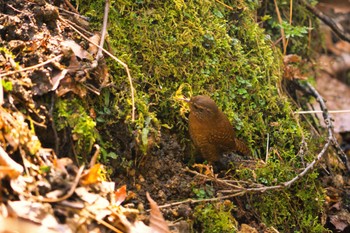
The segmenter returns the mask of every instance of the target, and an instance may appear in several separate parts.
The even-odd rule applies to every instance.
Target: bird
[[[252,153],[251,152],[247,145],[236,137],[235,130],[226,115],[219,109],[217,105],[209,96],[203,95],[198,95],[188,99],[183,99],[189,104],[190,112],[188,119],[189,129],[190,136],[195,147],[198,149],[202,156],[208,163],[213,164],[220,161],[224,153],[229,152],[236,152],[248,156]]]

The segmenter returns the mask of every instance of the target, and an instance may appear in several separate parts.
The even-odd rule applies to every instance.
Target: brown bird
[[[198,148],[204,159],[211,163],[218,162],[224,153],[233,151],[241,153],[247,156],[251,153],[248,147],[243,142],[236,138],[235,132],[233,127],[225,114],[220,110],[216,104],[210,97],[202,95],[192,97],[190,100],[186,100],[189,104],[190,108],[189,121],[189,130],[191,138],[196,148]]]

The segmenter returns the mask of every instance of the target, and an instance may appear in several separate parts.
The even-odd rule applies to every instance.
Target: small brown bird
[[[192,97],[190,100],[186,100],[189,104],[190,108],[189,123],[189,130],[191,138],[196,148],[198,148],[202,156],[210,163],[218,162],[224,153],[233,151],[241,153],[244,155],[250,155],[250,150],[243,142],[236,138],[235,132],[233,127],[225,114],[220,110],[216,104],[210,97],[202,95]]]

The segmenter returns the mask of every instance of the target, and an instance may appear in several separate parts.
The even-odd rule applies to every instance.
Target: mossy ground
[[[290,179],[296,175],[303,166],[302,160],[298,153],[302,142],[306,142],[309,149],[304,156],[306,162],[312,160],[317,148],[317,141],[292,113],[294,108],[280,89],[283,70],[280,50],[272,45],[271,37],[255,21],[256,12],[259,6],[255,1],[226,1],[232,10],[215,1],[112,1],[109,17],[108,36],[109,46],[115,55],[129,66],[136,92],[136,122],[130,122],[131,107],[130,88],[124,68],[112,61],[108,61],[113,85],[103,90],[99,99],[92,100],[97,113],[97,127],[101,136],[98,142],[103,146],[104,158],[114,164],[114,176],[119,177],[121,183],[135,184],[134,179],[148,179],[152,171],[152,167],[149,161],[162,161],[166,156],[168,146],[159,142],[174,134],[172,138],[182,148],[191,144],[187,132],[187,121],[183,114],[183,103],[175,99],[179,94],[190,95],[205,94],[211,96],[228,116],[236,129],[238,136],[246,141],[252,150],[255,158],[265,160],[268,139],[269,158],[266,164],[259,168],[238,168],[235,174],[236,179],[248,180],[268,185],[274,185]],[[324,230],[319,220],[323,203],[323,191],[317,179],[317,172],[313,172],[291,188],[281,191],[276,191],[248,196],[250,205],[249,210],[255,213],[256,220],[276,227],[283,232],[320,232]],[[81,0],[80,4],[84,13],[100,27],[104,6],[104,1]],[[170,189],[162,180],[149,191],[163,203],[188,198],[189,192],[185,192],[181,195],[181,186],[177,187],[179,196],[159,194]],[[182,158],[189,155],[186,149],[174,154],[174,162],[184,164]],[[169,177],[182,174],[181,165]],[[296,39],[292,44],[294,49],[299,46]],[[197,211],[198,222],[208,216],[199,216]],[[143,186],[143,189],[152,188],[150,184]],[[170,169],[171,164],[162,169]],[[154,183],[157,179],[150,178]]]

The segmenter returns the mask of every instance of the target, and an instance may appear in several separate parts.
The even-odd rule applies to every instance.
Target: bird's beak
[[[190,102],[190,99],[188,98],[177,98],[180,100],[184,101],[188,103]]]

